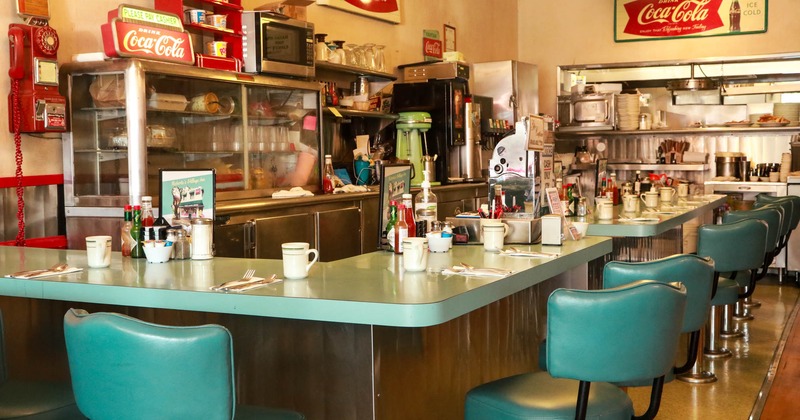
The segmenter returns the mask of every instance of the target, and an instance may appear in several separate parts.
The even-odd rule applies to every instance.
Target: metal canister
[[[203,260],[213,258],[213,223],[212,219],[206,218],[197,218],[192,221],[191,254],[191,259],[196,260]]]

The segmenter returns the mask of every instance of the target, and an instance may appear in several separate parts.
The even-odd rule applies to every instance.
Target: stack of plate
[[[782,153],[779,176],[780,182],[787,182],[788,177],[790,170],[792,157],[791,153]]]
[[[773,115],[778,116],[785,118],[791,122],[789,123],[796,124],[800,119],[800,103],[774,103]]]
[[[617,126],[619,130],[636,130],[639,125],[639,94],[619,94],[615,96],[616,101],[615,107],[617,116]]]

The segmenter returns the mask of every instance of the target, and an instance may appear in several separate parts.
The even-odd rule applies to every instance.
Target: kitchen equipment
[[[472,102],[472,98],[468,97],[465,104],[465,110],[466,124],[465,128],[466,140],[464,146],[460,146],[460,162],[461,166],[460,170],[461,176],[465,181],[470,182],[482,180],[481,173],[481,111],[480,107]]]
[[[742,179],[740,169],[742,165],[741,162],[744,158],[741,154],[737,154],[732,152],[724,152],[715,154],[716,174],[717,177],[732,178]]]
[[[411,186],[420,186],[424,178],[422,170],[423,166],[428,167],[432,165],[424,162],[433,162],[428,152],[426,134],[431,127],[432,120],[430,114],[423,112],[401,112],[396,120],[397,136],[395,155],[399,160],[408,160],[413,167],[412,171]],[[427,159],[423,161],[423,153]]]
[[[292,19],[280,14],[263,11],[244,11],[242,15],[242,23],[247,41],[244,46],[244,60],[243,67],[245,72],[256,73],[270,73],[283,74],[298,77],[313,77],[315,74],[314,23]]]
[[[598,93],[582,94],[577,93],[566,96],[564,95],[558,97],[557,119],[561,124],[558,130],[567,131],[596,130],[612,130],[615,126],[615,101],[613,93]]]
[[[450,183],[462,181],[461,174],[461,156],[459,147],[464,146],[466,141],[465,99],[468,93],[468,87],[466,81],[459,79],[433,80],[422,83],[398,83],[393,86],[392,107],[392,113],[423,112],[429,114],[432,121],[425,137],[427,141],[424,145],[423,155],[431,156],[438,155],[438,159],[433,162],[436,170],[432,173],[433,178],[443,183]],[[402,134],[398,129],[397,134]],[[421,181],[419,177],[417,183]]]
[[[435,63],[420,63],[398,66],[398,68],[403,69],[404,82],[416,82],[440,79],[450,79],[457,78],[465,80],[469,79],[469,66],[463,63],[453,62],[437,62]]]
[[[473,74],[474,94],[494,98],[493,115],[484,115],[483,118],[491,118],[508,121],[512,126],[524,116],[538,113],[538,69],[536,65],[512,60],[477,63],[472,64]]]

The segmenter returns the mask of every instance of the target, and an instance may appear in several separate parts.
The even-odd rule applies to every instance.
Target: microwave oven
[[[614,95],[610,93],[595,93],[591,94],[574,94],[567,96],[558,96],[557,118],[561,125],[558,130],[565,131],[602,130],[613,130],[615,126],[615,118]]]
[[[315,76],[314,57],[314,27],[313,23],[292,19],[280,14],[265,12],[253,12],[247,11],[242,14],[243,30],[245,36],[244,45],[244,71],[251,73],[264,73],[286,75],[298,77],[311,77]]]

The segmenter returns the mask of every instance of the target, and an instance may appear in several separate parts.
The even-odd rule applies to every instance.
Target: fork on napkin
[[[539,258],[556,258],[560,256],[560,254],[556,253],[535,252],[531,251],[524,251],[514,248],[500,250],[500,254],[510,256],[524,257]]]
[[[512,271],[492,268],[479,268],[465,267],[461,265],[457,265],[443,270],[441,274],[450,275],[479,276],[493,276],[502,277],[513,273]]]
[[[11,278],[15,278],[30,279],[72,273],[84,270],[80,267],[71,267],[66,264],[59,264],[47,269],[27,270],[13,273],[5,275],[4,277]]]
[[[283,279],[277,278],[276,273],[266,278],[258,277],[251,277],[245,280],[238,280],[221,284],[216,286],[212,286],[210,290],[225,292],[242,292],[250,290],[283,281]]]

